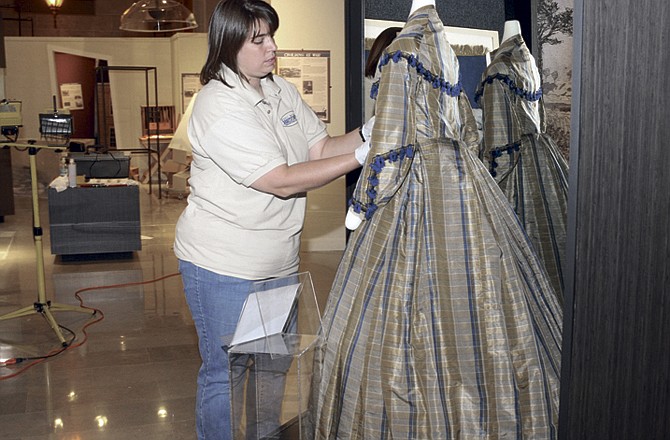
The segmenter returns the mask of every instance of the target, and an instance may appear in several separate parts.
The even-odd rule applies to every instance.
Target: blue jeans
[[[206,270],[191,263],[179,260],[179,268],[183,282],[187,302],[190,309],[199,339],[199,349],[202,361],[197,380],[196,411],[196,427],[198,440],[230,440],[234,438],[257,438],[254,429],[233,434],[231,416],[231,389],[228,353],[223,347],[225,338],[230,339],[234,333],[245,301],[256,282],[222,275]],[[275,361],[272,366],[260,366],[266,363],[264,357],[258,357],[255,362],[245,363],[246,368],[240,368],[240,358],[231,366],[234,385],[238,390],[242,381],[256,379],[261,384],[247,384],[247,390],[256,389],[261,395],[247,397],[247,417],[256,412],[251,409],[262,403],[270,404],[262,413],[274,420],[274,426],[278,427],[286,372],[290,365],[291,359],[286,359],[278,370]],[[265,382],[260,378],[259,374],[266,377]],[[235,414],[242,413],[237,407]],[[244,403],[236,401],[236,406]],[[257,372],[251,373],[249,367]]]

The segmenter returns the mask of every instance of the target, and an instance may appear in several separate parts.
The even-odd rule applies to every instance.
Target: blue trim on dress
[[[366,204],[359,201],[353,198],[349,201],[349,206],[353,207],[355,213],[365,212],[365,219],[369,220],[378,208],[378,205],[374,202],[378,195],[376,188],[379,184],[378,174],[381,173],[387,162],[395,162],[404,160],[405,158],[412,159],[415,153],[414,146],[410,144],[405,147],[401,147],[383,154],[376,155],[369,165],[372,172],[368,178],[369,185],[366,194],[369,198],[370,202]]]
[[[405,53],[399,50],[393,53],[384,53],[380,59],[378,66],[379,71],[391,61],[397,63],[402,59],[406,60],[409,66],[415,69],[420,76],[431,84],[434,89],[438,89],[452,97],[458,97],[462,90],[462,85],[460,81],[456,84],[452,84],[439,75],[433,73],[424,67],[423,63],[419,61],[418,57],[413,54]],[[370,96],[372,99],[376,99],[379,87],[379,80],[372,84]]]
[[[354,212],[359,213],[364,212],[366,221],[370,219],[379,206],[374,202],[378,195],[377,188],[379,184],[378,175],[385,166],[387,161],[392,162],[401,161],[406,158],[410,159],[414,157],[415,150],[413,145],[411,144],[383,154],[376,155],[370,164],[372,172],[368,179],[369,186],[365,193],[369,197],[370,202],[366,204],[352,198],[349,202],[349,206],[353,208]],[[433,73],[424,67],[423,63],[419,61],[418,57],[413,54],[407,53],[398,50],[393,53],[384,53],[380,59],[378,66],[379,72],[385,66],[391,62],[397,63],[403,59],[407,61],[409,67],[414,68],[420,76],[431,84],[434,89],[440,89],[440,91],[452,97],[458,97],[461,93],[462,89],[462,85],[460,81],[456,84],[452,84],[442,77]],[[371,85],[370,97],[376,100],[378,94],[380,81],[378,80]]]
[[[513,79],[508,75],[497,73],[496,74],[487,76],[480,84],[480,85],[474,96],[474,100],[478,103],[483,94],[483,90],[486,84],[491,84],[495,79],[507,85],[512,92],[516,95],[531,102],[536,101],[542,98],[543,92],[541,87],[535,91],[529,91],[519,87],[517,87]]]
[[[521,143],[519,142],[514,142],[514,143],[493,149],[490,153],[491,155],[490,166],[489,170],[492,177],[496,177],[497,173],[496,169],[498,166],[496,159],[501,156],[502,156],[505,151],[509,155],[519,151]]]
[[[370,92],[370,98],[374,100],[376,100],[378,93],[379,88],[380,80],[376,80],[378,81],[373,82]]]

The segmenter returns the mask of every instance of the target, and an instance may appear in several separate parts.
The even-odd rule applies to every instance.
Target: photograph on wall
[[[573,18],[574,0],[539,0],[537,18],[539,51],[537,51],[537,64],[542,76],[542,88],[546,114],[547,132],[558,145],[565,158],[569,159],[572,88],[572,76]]]
[[[72,110],[84,110],[84,105],[82,89],[82,85],[78,83],[66,83],[60,85],[61,103],[63,109]]]
[[[276,51],[277,63],[276,73],[296,86],[302,97],[322,121],[330,123],[330,51],[281,51]]]
[[[202,87],[200,80],[200,75],[197,73],[182,73],[182,113],[184,113],[188,107],[189,103],[194,96]]]

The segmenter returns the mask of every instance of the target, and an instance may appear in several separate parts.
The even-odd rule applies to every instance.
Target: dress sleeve
[[[479,93],[481,101],[483,126],[483,134],[482,147],[483,159],[492,175],[498,181],[504,179],[514,166],[518,158],[520,145],[519,123],[515,112],[514,97],[505,81],[510,81],[506,75],[490,75],[482,81]]]
[[[383,57],[376,109],[376,117],[370,143],[371,147],[357,184],[349,208],[368,221],[376,210],[388,203],[401,185],[410,168],[413,159],[416,135],[415,112],[415,90],[418,86],[416,76],[410,75],[407,59],[399,52]]]
[[[461,134],[460,132],[461,138],[465,143],[467,147],[475,156],[479,156],[480,142],[480,138],[476,120],[473,113],[470,101],[464,91],[461,91],[458,97],[458,105],[460,116],[462,123]]]
[[[540,98],[538,104],[540,119],[540,133],[546,133],[547,128],[546,117],[546,112],[544,102],[544,97]]]

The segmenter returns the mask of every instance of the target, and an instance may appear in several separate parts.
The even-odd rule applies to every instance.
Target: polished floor
[[[43,246],[47,299],[60,304],[82,305],[100,310],[96,314],[62,311],[55,312],[54,316],[70,346],[62,352],[60,341],[40,313],[30,313],[26,316],[0,321],[0,436],[3,440],[62,439],[82,440],[97,439],[194,439],[195,378],[199,364],[196,335],[185,300],[172,249],[175,222],[187,201],[171,197],[158,198],[144,189],[140,191],[141,211],[142,249],[128,258],[64,260],[50,253],[47,199],[44,190],[40,191],[40,207],[44,238]],[[16,215],[6,216],[0,226],[0,316],[31,305],[37,300],[35,247],[32,234],[31,202],[29,192],[20,189],[15,192]],[[301,270],[310,271],[320,304],[329,290],[341,252],[305,252]],[[23,362],[8,366],[3,363],[13,358],[24,358]]]

